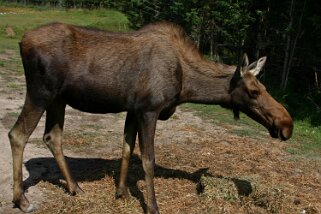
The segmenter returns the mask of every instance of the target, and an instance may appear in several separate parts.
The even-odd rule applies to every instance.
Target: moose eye
[[[259,91],[257,90],[253,90],[249,91],[249,94],[251,98],[256,99],[259,95]]]

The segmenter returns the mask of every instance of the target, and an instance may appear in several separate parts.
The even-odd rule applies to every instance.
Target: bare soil
[[[257,138],[234,136],[229,129],[235,129],[232,125],[216,126],[207,119],[199,117],[194,111],[181,107],[169,121],[159,121],[156,136],[156,156],[155,183],[156,195],[161,213],[317,213],[321,213],[321,161],[315,158],[292,156],[285,151],[287,147],[293,146],[270,138],[267,134]],[[145,208],[146,189],[144,185],[144,175],[141,165],[139,150],[137,145],[131,163],[128,182],[131,195],[130,200],[116,200],[114,196],[119,174],[123,130],[125,113],[98,115],[83,113],[67,107],[64,140],[64,150],[72,171],[86,194],[71,196],[65,192],[65,183],[50,152],[41,141],[44,125],[43,117],[27,145],[24,155],[24,184],[27,196],[38,208],[37,213],[143,213]],[[21,213],[12,204],[12,164],[11,151],[7,134],[17,118],[24,100],[24,77],[11,72],[4,67],[0,67],[0,209],[0,213]],[[18,56],[11,52],[0,53],[0,60],[8,60]]]

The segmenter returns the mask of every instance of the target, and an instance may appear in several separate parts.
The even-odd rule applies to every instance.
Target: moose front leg
[[[135,146],[135,142],[137,134],[137,120],[135,114],[131,112],[128,112],[126,118],[125,126],[124,131],[124,136],[123,149],[121,166],[119,184],[116,193],[116,198],[126,198],[129,196],[126,182],[128,173],[128,168],[130,159]]]
[[[138,128],[139,143],[141,152],[143,168],[145,173],[145,180],[147,188],[147,213],[154,214],[159,213],[155,196],[154,183],[153,178],[154,180],[155,153],[154,155],[154,139],[157,119],[159,115],[154,112],[148,112],[142,114],[138,119],[139,123]]]

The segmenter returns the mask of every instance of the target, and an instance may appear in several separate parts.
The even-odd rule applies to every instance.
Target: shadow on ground
[[[88,158],[75,158],[65,157],[74,177],[78,181],[94,181],[103,179],[106,176],[112,176],[114,180],[115,185],[118,184],[121,159],[116,159]],[[25,165],[29,173],[29,177],[24,182],[25,191],[30,187],[35,185],[41,181],[49,182],[57,186],[62,187],[67,191],[66,185],[60,182],[63,177],[56,163],[54,158],[34,158],[26,162]],[[201,191],[198,187],[202,175],[211,176],[224,179],[222,176],[213,175],[207,172],[209,168],[202,168],[192,173],[180,170],[167,168],[157,165],[155,167],[155,177],[170,178],[183,179],[187,179],[197,184],[196,187],[200,194]],[[141,159],[136,155],[134,155],[131,160],[128,179],[127,180],[129,190],[132,196],[138,199],[145,212],[146,210],[146,205],[143,194],[137,186],[137,182],[144,179],[144,172],[142,166]],[[245,196],[250,194],[252,190],[244,191],[244,186],[251,186],[250,182],[237,179],[234,179],[233,181],[240,194]]]

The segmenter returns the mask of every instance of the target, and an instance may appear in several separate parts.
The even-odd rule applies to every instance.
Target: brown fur
[[[241,68],[210,62],[201,55],[192,41],[179,26],[168,23],[161,23],[148,25],[139,31],[127,33],[117,33],[92,29],[57,23],[53,23],[28,32],[24,35],[20,44],[20,48],[27,84],[27,93],[25,103],[19,118],[9,134],[13,157],[14,184],[13,191],[13,202],[25,212],[31,212],[34,208],[28,201],[23,192],[22,183],[22,159],[23,151],[29,137],[36,126],[42,114],[46,111],[46,123],[44,140],[55,157],[60,168],[67,182],[68,190],[72,193],[83,192],[73,178],[64,157],[61,147],[65,108],[67,104],[82,111],[94,113],[108,113],[128,111],[124,132],[124,145],[120,179],[116,194],[117,197],[124,197],[128,195],[126,182],[129,162],[138,135],[147,188],[147,205],[146,212],[151,213],[158,213],[153,181],[155,160],[154,155],[154,138],[157,119],[167,120],[175,111],[175,107],[181,103],[190,102],[212,104],[219,104],[225,107],[233,109],[235,115],[242,111],[267,128],[273,137],[278,137],[285,140],[291,137],[293,127],[292,120],[288,112],[267,93],[264,87],[251,72],[260,70],[265,62],[266,57],[248,66],[247,64]]]

